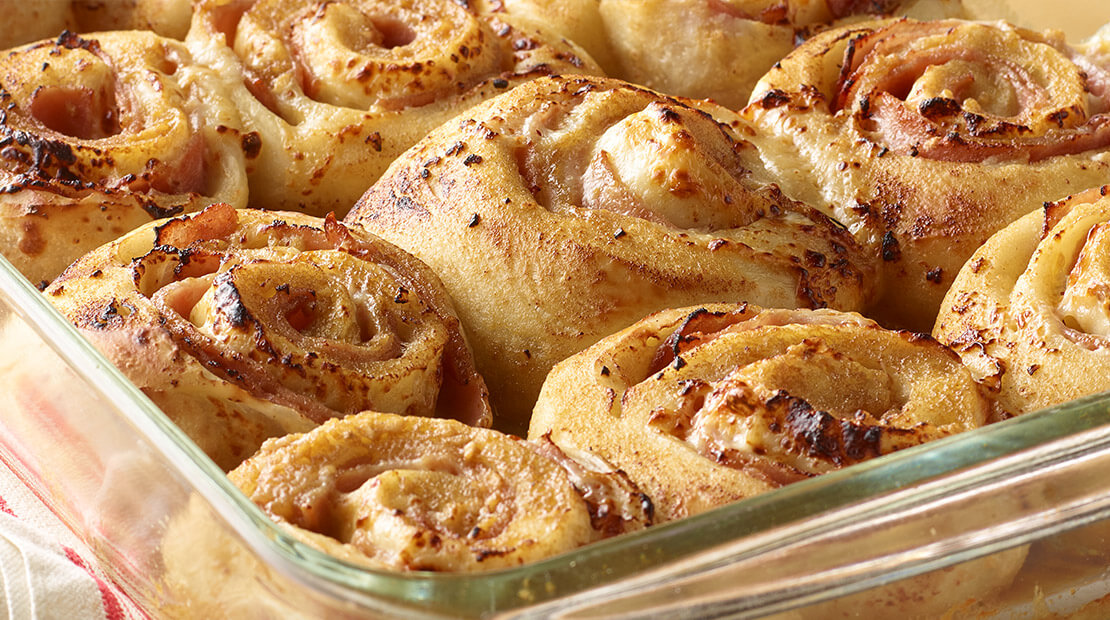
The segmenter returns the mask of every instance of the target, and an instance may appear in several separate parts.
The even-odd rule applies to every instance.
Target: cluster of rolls
[[[266,511],[303,541],[355,563],[406,570],[480,570],[518,565],[628,531],[694,514],[823,473],[1109,387],[1072,368],[1106,363],[1110,324],[1110,44],[1096,37],[1081,46],[1000,22],[969,21],[959,2],[805,2],[711,1],[198,0],[177,18],[137,0],[124,13],[89,18],[90,3],[69,2],[62,34],[10,50],[0,60],[0,251]],[[1022,551],[973,580],[980,593],[1005,586],[1022,564]],[[699,44],[661,46],[668,36]]]

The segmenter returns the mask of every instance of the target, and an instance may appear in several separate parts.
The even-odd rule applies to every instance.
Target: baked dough
[[[246,131],[256,138],[249,163],[252,207],[300,211],[321,216],[331,211],[342,217],[395,157],[431,130],[472,105],[540,75],[599,71],[576,46],[530,25],[518,27],[510,16],[480,13],[455,0],[352,0],[335,3],[310,0],[200,0],[187,42],[194,53],[225,77],[242,114]]]
[[[16,46],[51,37],[56,37],[65,30],[74,26],[70,0],[0,0],[0,14],[4,14],[4,19],[0,21],[0,49],[6,50]]]
[[[433,132],[410,151],[363,197],[348,218],[420,257],[441,275],[471,336],[479,369],[489,383],[502,430],[523,433],[544,376],[555,363],[654,311],[671,306],[713,301],[751,301],[771,306],[861,308],[867,303],[872,270],[848,233],[817,210],[783,198],[776,188],[759,182],[758,160],[752,147],[708,111],[729,119],[727,110],[697,102],[678,100],[618,81],[584,76],[538,79],[477,107]]]
[[[247,186],[240,137],[231,127],[238,125],[238,114],[211,71],[197,64],[182,43],[143,32],[112,32],[86,36],[69,34],[0,54],[0,100],[5,108],[0,120],[0,250],[31,281],[42,286],[79,256],[153,219],[196,210],[217,201],[246,206]]]
[[[933,324],[940,301],[964,261],[994,232],[1045,202],[1110,181],[1110,76],[1096,55],[1085,55],[1065,44],[1058,33],[1040,34],[999,23],[897,20],[861,24],[825,32],[806,42],[761,79],[745,112],[761,130],[752,137],[788,195],[823,206],[872,248],[882,263],[883,289],[868,313],[886,324],[927,331]]]
[[[527,21],[533,24],[541,24],[584,49],[607,73],[615,68],[615,60],[606,27],[599,12],[600,0],[472,0],[471,5],[486,6],[491,12],[500,12],[512,15],[514,19]]]
[[[976,378],[992,390],[992,397],[1008,415],[1021,415],[1086,396],[1110,390],[1110,196],[1110,187],[1103,186],[1049,204],[1024,216],[991,237],[968,261],[945,296],[933,335],[959,353]],[[1040,541],[1054,556],[1104,560],[1110,556],[1110,522],[1099,522]]]
[[[744,107],[757,80],[805,37],[839,22],[864,16],[906,16],[922,19],[969,17],[960,0],[528,0],[489,0],[488,4],[515,17],[544,24],[586,49],[607,75],[653,88],[669,95],[711,99],[730,108]]]
[[[467,426],[455,421],[366,412],[329,422],[307,434],[286,436],[266,442],[258,453],[229,474],[230,479],[254,502],[297,538],[340,559],[377,568],[464,572],[512,567],[569,551],[588,543],[651,525],[650,504],[625,476],[595,459],[579,464],[544,438],[537,445],[491,430]]]
[[[56,38],[65,31],[83,33],[116,30],[144,30],[175,39],[183,39],[188,31],[192,13],[190,0],[0,0],[0,15],[4,16],[0,24],[0,50],[6,50],[13,47],[45,39]]]
[[[475,373],[460,325],[436,277],[413,257],[356,228],[299,214],[238,210],[219,203],[195,215],[151,223],[87,255],[73,265],[44,292],[57,308],[221,467],[230,469],[252,454],[266,438],[311,428],[327,419],[372,407],[401,414],[457,416],[471,424],[489,425],[491,415],[482,379]]]
[[[192,15],[192,0],[71,0],[72,10],[78,28],[83,32],[115,30],[145,30],[154,32],[160,35],[180,40],[184,39],[189,29]]]
[[[996,234],[971,257],[946,295],[933,334],[958,352],[980,380],[996,391],[995,398],[1007,413],[1019,415],[1110,389],[1110,198],[1105,197],[1110,187],[1104,186],[1048,205],[1028,214]]]
[[[797,481],[921,443],[985,425],[991,418],[990,403],[956,355],[925,335],[887,330],[858,314],[824,310],[763,309],[744,304],[698,306],[660,311],[556,365],[544,384],[531,421],[528,437],[549,436],[558,443],[594,453],[623,471],[652,498],[660,522],[686,517]]]
[[[858,314],[826,310],[761,309],[754,306],[721,304],[665,310],[650,316],[557,365],[543,386],[528,435],[549,437],[560,445],[594,453],[624,472],[653,500],[657,522],[682,518],[904,448],[985,425],[992,415],[988,399],[953,353],[926,335],[885,329]],[[1029,547],[1019,547],[801,610],[788,618],[854,618],[862,615],[912,619],[939,618],[969,601],[986,600],[1011,583],[1023,564]],[[1005,510],[989,504],[983,510]]]

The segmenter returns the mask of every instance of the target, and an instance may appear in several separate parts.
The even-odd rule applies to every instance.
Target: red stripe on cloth
[[[0,495],[0,511],[9,515],[13,517],[16,517],[15,513],[11,509],[8,505],[5,499]]]
[[[107,620],[128,620],[122,606],[114,590],[103,580],[98,576],[77,552],[70,548],[63,546],[63,549],[67,558],[76,565],[86,571],[94,580],[100,592],[103,606]]]

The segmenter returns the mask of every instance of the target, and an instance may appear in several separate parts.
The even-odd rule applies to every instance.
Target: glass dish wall
[[[932,616],[973,606],[981,616],[1070,611],[1110,593],[1102,568],[1110,549],[1110,524],[1098,523],[1080,533],[1052,534],[1110,516],[1110,426],[1110,397],[1097,396],[898,453],[688,519],[618,538],[527,567],[477,575],[388,574],[357,568],[306,547],[284,533],[233,488],[217,467],[71,328],[36,291],[5,262],[0,262],[0,338],[8,354],[0,372],[0,456],[94,549],[117,580],[154,614],[167,617],[207,617],[216,613],[237,617],[621,617],[734,616],[833,617],[862,611],[903,618],[901,597],[909,596],[915,613]],[[1012,585],[1000,586],[980,577],[1020,569]],[[926,595],[941,586],[949,598]],[[943,567],[970,560],[965,570]]]

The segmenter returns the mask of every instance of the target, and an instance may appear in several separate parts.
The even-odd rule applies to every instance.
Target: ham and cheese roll
[[[408,415],[451,415],[472,424],[489,425],[491,416],[482,379],[475,372],[463,332],[442,287],[427,267],[406,253],[354,227],[298,214],[237,210],[221,203],[196,214],[152,223],[98,249],[73,264],[44,292],[59,310],[221,466],[230,469],[252,454],[267,437],[307,430],[329,418],[370,408]]]
[[[877,456],[985,425],[991,419],[991,404],[956,355],[926,335],[888,330],[857,314],[826,310],[761,309],[754,306],[721,304],[666,310],[649,316],[557,365],[545,381],[531,421],[529,437],[549,436],[558,443],[594,453],[628,474],[653,500],[659,522],[684,517]]]
[[[1104,186],[1050,204],[1024,216],[990,238],[964,266],[944,300],[934,331],[935,336],[958,352],[976,376],[991,388],[1002,409],[1010,415],[1020,415],[1110,389],[1110,196],[1110,187]],[[1055,536],[1043,542],[1056,553],[1103,560],[1110,556],[1110,525],[1100,522]]]
[[[699,98],[711,98],[723,105],[739,109],[746,103],[754,85],[774,64],[793,50],[798,40],[809,32],[857,15],[906,15],[931,18],[964,16],[960,2],[953,0],[600,0],[595,5],[612,50],[598,57],[608,75],[651,87],[668,94]],[[599,46],[582,43],[591,53]],[[574,32],[582,31],[572,22],[571,27]]]
[[[191,49],[225,77],[244,116],[245,129],[257,138],[249,168],[252,206],[300,211],[321,216],[331,211],[343,216],[393,159],[429,131],[470,106],[532,78],[548,74],[598,71],[575,46],[531,27],[518,27],[510,17],[481,12],[453,0],[351,0],[328,2],[309,0],[200,0],[187,41]]]
[[[998,23],[900,20],[868,23],[825,32],[806,42],[760,81],[745,112],[762,130],[753,138],[791,196],[827,205],[827,210],[873,247],[883,264],[884,288],[871,312],[882,321],[926,331],[932,324],[940,301],[962,264],[990,235],[1046,201],[1110,181],[1110,75],[1097,55],[1084,55],[1053,34],[1040,34]]]
[[[720,304],[667,310],[654,314],[557,365],[545,382],[531,422],[529,437],[547,437],[562,447],[593,453],[622,471],[653,500],[657,523],[681,518],[908,447],[985,425],[992,417],[991,405],[957,356],[924,334],[887,330],[860,315],[829,310],[760,309],[754,306]],[[881,610],[881,618],[939,618],[974,601],[985,601],[1011,583],[1025,561],[1027,545],[798,611],[802,618],[857,618],[863,610]]]
[[[751,300],[770,306],[860,308],[867,302],[871,269],[848,233],[816,210],[783,198],[775,188],[758,182],[754,149],[704,109],[620,81],[583,77],[537,79],[472,110],[433,132],[394,164],[388,173],[365,195],[348,219],[418,255],[442,277],[472,338],[479,369],[490,385],[495,406],[509,431],[523,432],[544,376],[555,363],[656,310],[671,306],[722,300]]]
[[[532,443],[488,429],[474,428],[455,421],[366,412],[329,422],[308,433],[268,440],[257,454],[228,474],[231,480],[256,504],[303,542],[352,563],[387,569],[468,572],[512,567],[555,555],[610,536],[641,529],[651,524],[651,503],[627,478],[595,457],[580,454],[577,461],[544,437]]]
[[[1053,203],[1024,216],[989,239],[964,266],[944,300],[933,334],[958,352],[978,377],[997,392],[997,400],[1007,413],[1018,415],[1110,389],[1110,198],[1105,197],[1110,188],[1105,186]]]
[[[54,40],[19,48],[0,56],[0,183],[0,251],[32,282],[45,284],[77,257],[148,221],[201,208],[219,200],[243,207],[248,196],[240,135],[230,128],[238,124],[238,114],[209,69],[198,66],[182,43],[141,32],[111,32],[84,37],[67,33]]]

